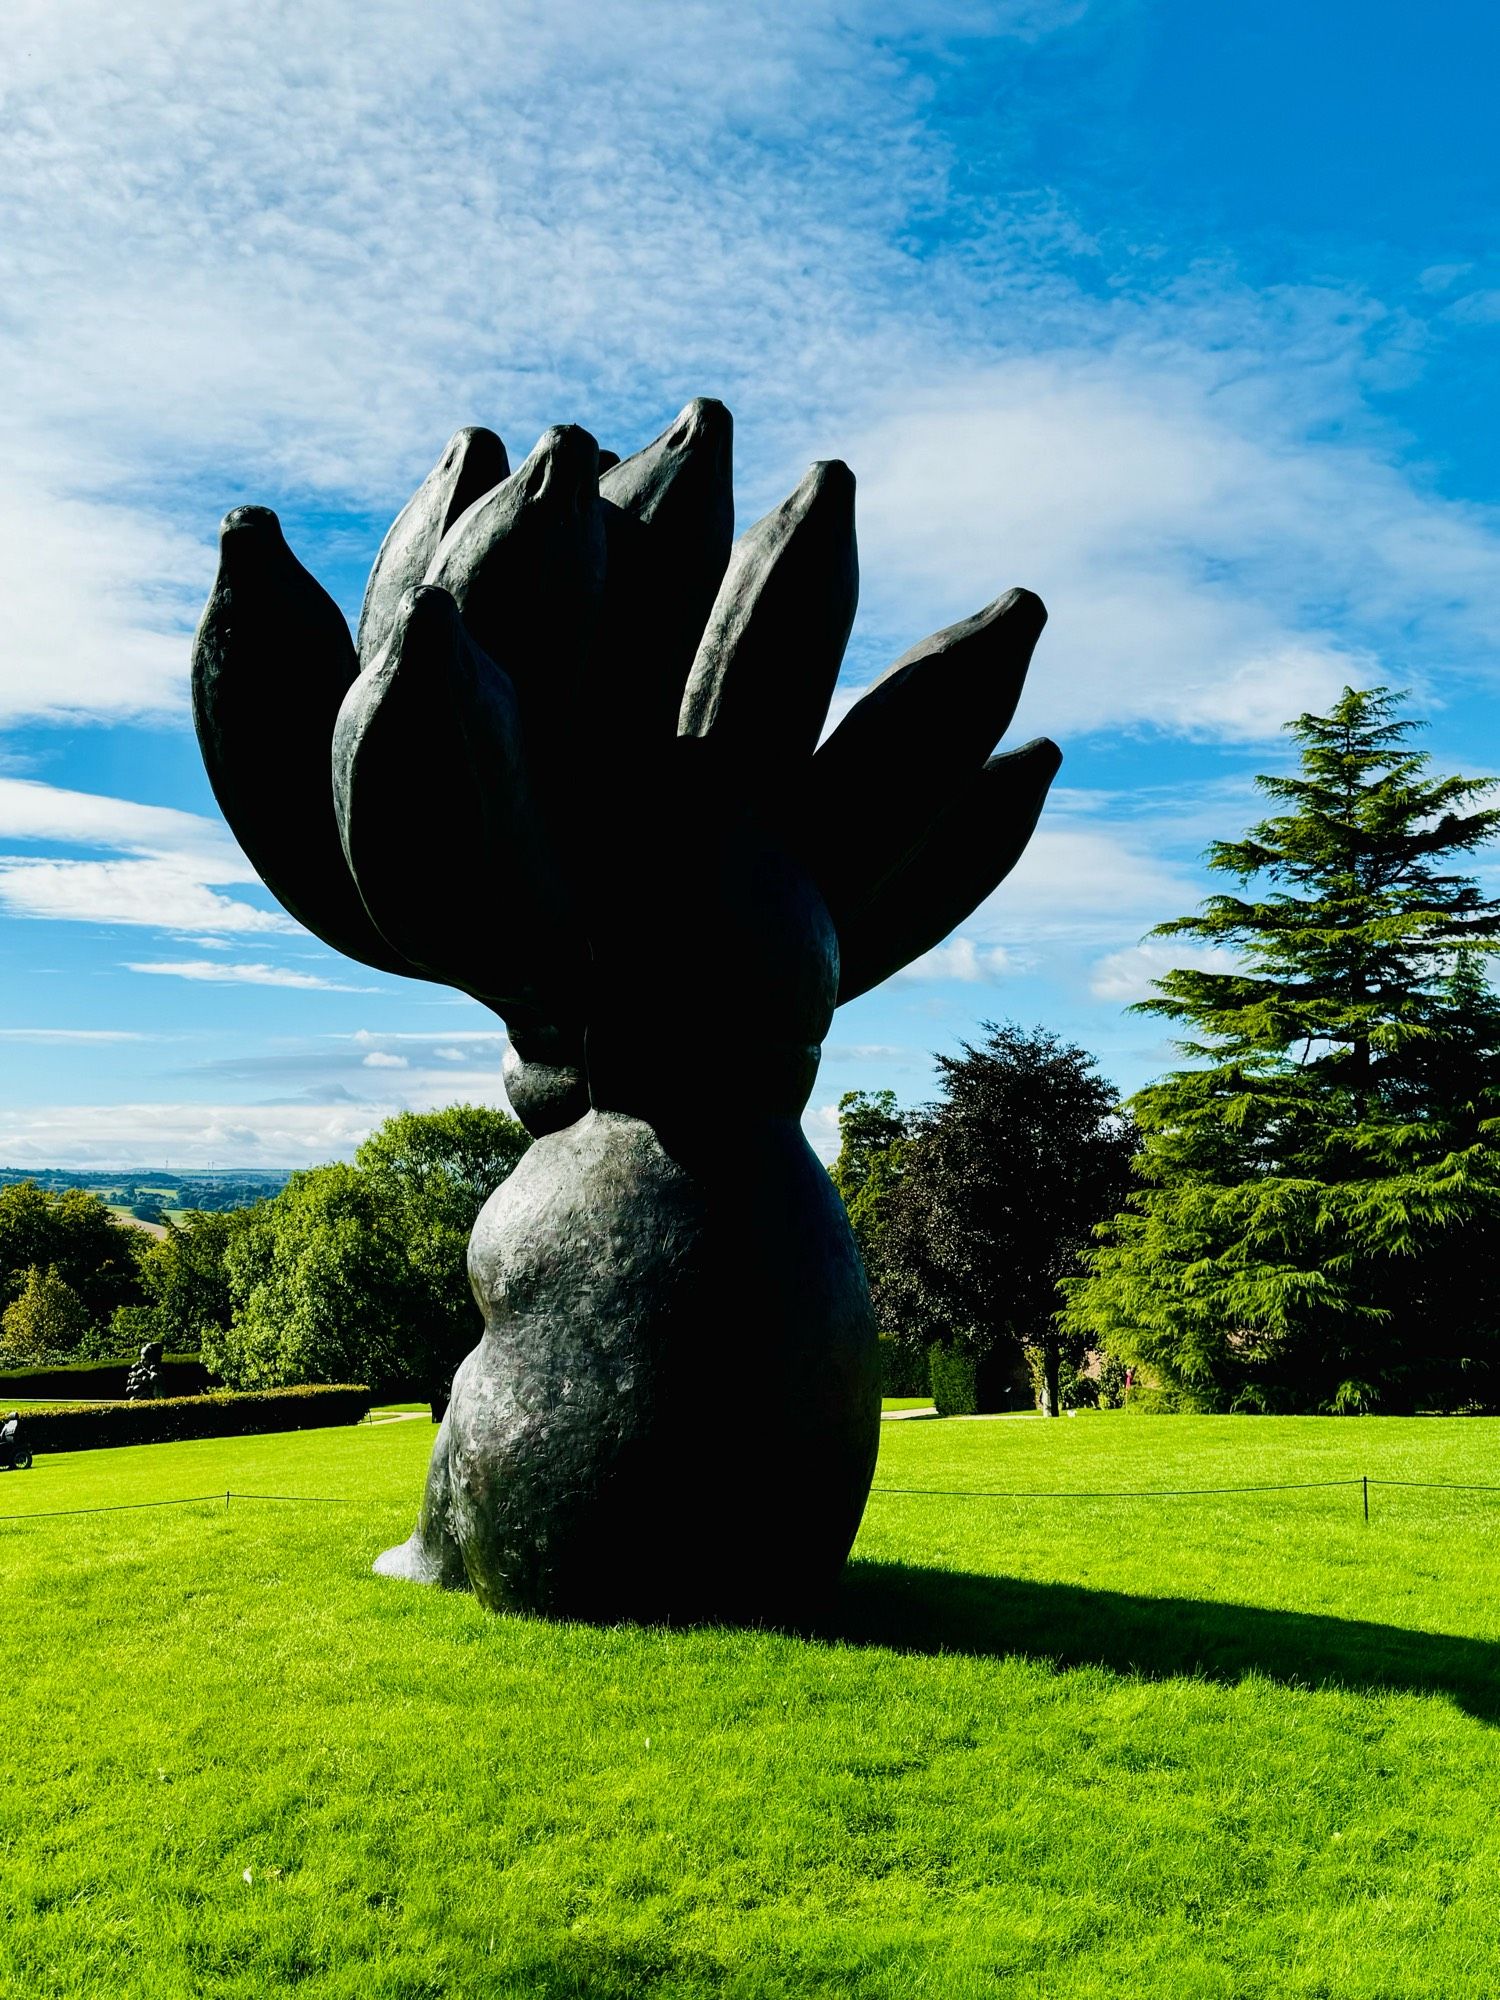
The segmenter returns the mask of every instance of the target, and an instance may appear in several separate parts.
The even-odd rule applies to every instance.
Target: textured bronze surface
[[[238,509],[225,523],[221,569],[194,647],[194,708],[204,759],[226,818],[275,895],[325,942],[371,965],[461,987],[507,1021],[506,1090],[537,1142],[479,1216],[468,1262],[486,1333],[458,1372],[413,1537],[377,1561],[381,1573],[473,1589],[492,1609],[599,1618],[797,1620],[815,1613],[843,1566],[871,1483],[880,1420],[875,1335],[864,1277],[841,1205],[799,1126],[834,1007],[942,940],[1004,877],[1026,846],[1060,757],[1045,740],[990,757],[1015,708],[1045,611],[1017,591],[907,653],[816,748],[856,607],[854,477],[838,461],[817,464],[787,501],[732,543],[731,418],[720,403],[695,400],[655,442],[621,462],[572,425],[548,431],[515,473],[493,432],[462,430],[386,536],[366,596],[357,652],[341,614],[292,555],[267,509]]]

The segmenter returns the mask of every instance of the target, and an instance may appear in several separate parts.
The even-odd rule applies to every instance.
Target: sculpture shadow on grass
[[[1194,1676],[1229,1685],[1258,1674],[1293,1689],[1442,1695],[1486,1725],[1500,1724],[1500,1644],[1330,1616],[1187,1598],[1155,1597],[897,1563],[855,1561],[847,1570],[837,1606],[809,1637],[911,1653],[1030,1658],[1061,1670],[1092,1665],[1142,1681]]]

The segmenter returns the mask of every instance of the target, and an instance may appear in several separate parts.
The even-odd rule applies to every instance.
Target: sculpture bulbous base
[[[482,1211],[470,1244],[470,1274],[487,1330],[456,1376],[415,1535],[377,1560],[379,1573],[473,1590],[490,1609],[599,1620],[801,1623],[831,1594],[860,1521],[876,1459],[880,1411],[875,1331],[865,1279],[840,1201],[793,1118],[731,1123],[731,1136],[665,1133],[624,1114],[595,1111],[535,1144]]]

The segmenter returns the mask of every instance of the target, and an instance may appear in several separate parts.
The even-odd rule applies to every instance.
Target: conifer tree
[[[1208,1407],[1357,1408],[1484,1403],[1500,1395],[1494,1277],[1500,1265],[1500,1008],[1485,979],[1485,958],[1500,942],[1500,909],[1457,864],[1493,834],[1500,812],[1482,803],[1493,781],[1432,775],[1397,693],[1346,688],[1328,716],[1305,714],[1288,726],[1301,754],[1298,772],[1256,781],[1279,809],[1238,840],[1214,843],[1207,863],[1239,884],[1153,934],[1193,939],[1231,962],[1172,970],[1137,1010],[1178,1023],[1189,1064],[1145,1088],[1131,1103],[1143,1136],[1139,1189],[1106,1230],[1071,1298],[1068,1321],[1100,1346],[1150,1369],[1186,1400]]]

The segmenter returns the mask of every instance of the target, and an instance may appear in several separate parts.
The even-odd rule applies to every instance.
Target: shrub
[[[0,1316],[0,1358],[20,1363],[52,1361],[75,1350],[91,1328],[87,1312],[77,1294],[53,1265],[42,1267],[34,1265],[27,1268],[16,1295]]]
[[[1015,1353],[1002,1347],[978,1355],[955,1345],[935,1342],[927,1351],[931,1393],[940,1415],[968,1415],[997,1413],[1027,1405],[1027,1393]]]
[[[930,1384],[934,1402],[940,1416],[977,1414],[979,1408],[977,1379],[978,1369],[975,1357],[935,1342],[928,1350]]]
[[[878,1341],[881,1397],[904,1398],[924,1396],[930,1392],[930,1371],[926,1353],[899,1341],[893,1335],[881,1334]]]
[[[222,1392],[201,1396],[108,1403],[29,1413],[25,1419],[26,1439],[37,1453],[89,1450],[108,1447],[327,1427],[360,1421],[370,1408],[371,1391],[363,1385],[315,1385],[242,1394]]]
[[[45,1400],[107,1401],[124,1398],[128,1374],[136,1356],[57,1365],[28,1369],[11,1369],[0,1373],[0,1404],[7,1408],[20,1401]],[[174,1397],[198,1396],[218,1385],[196,1354],[167,1354],[160,1366],[164,1388]]]

